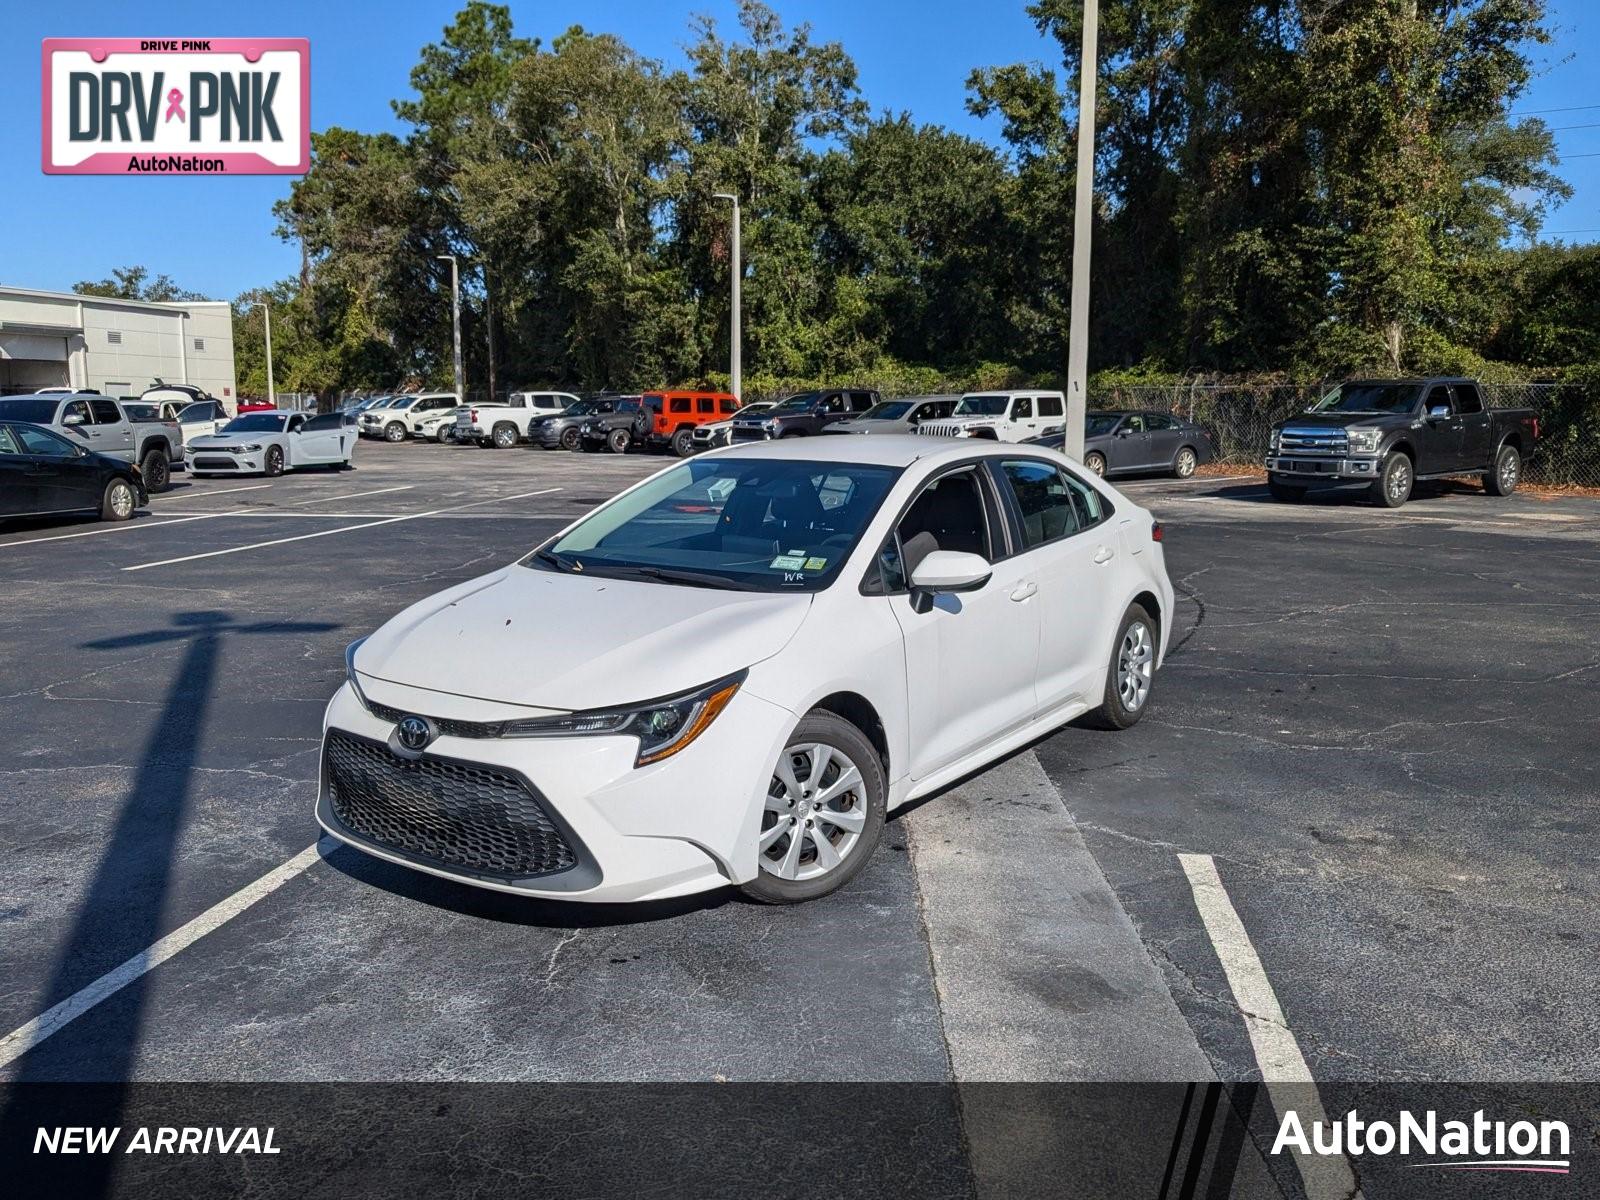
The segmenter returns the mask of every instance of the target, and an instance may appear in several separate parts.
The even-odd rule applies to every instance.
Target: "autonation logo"
[[[1408,1167],[1468,1171],[1511,1172],[1566,1175],[1570,1170],[1570,1130],[1561,1120],[1508,1122],[1488,1119],[1481,1109],[1469,1120],[1439,1120],[1436,1111],[1426,1111],[1421,1118],[1403,1109],[1395,1120],[1364,1121],[1354,1109],[1338,1120],[1315,1120],[1308,1132],[1296,1111],[1285,1111],[1271,1151],[1275,1156],[1288,1148],[1303,1155],[1365,1157],[1424,1155],[1441,1161],[1402,1164]]]

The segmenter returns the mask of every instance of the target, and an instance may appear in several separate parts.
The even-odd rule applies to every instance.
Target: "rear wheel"
[[[1370,485],[1369,495],[1376,504],[1393,509],[1403,506],[1410,497],[1414,480],[1414,471],[1411,459],[1402,453],[1396,452],[1391,454],[1383,462],[1379,478]]]
[[[1277,501],[1294,502],[1303,499],[1307,490],[1306,486],[1283,483],[1275,479],[1269,479],[1268,487],[1270,495]]]
[[[626,452],[629,446],[631,437],[628,431],[624,429],[612,430],[606,440],[608,447],[613,453],[622,454]]]
[[[1083,458],[1083,465],[1092,473],[1098,476],[1104,477],[1106,470],[1106,461],[1103,455],[1097,452],[1091,452]]]
[[[670,443],[672,451],[677,457],[684,458],[689,457],[693,452],[692,431],[684,429],[676,432],[673,436]]]
[[[1193,448],[1185,446],[1180,449],[1175,458],[1173,469],[1174,475],[1181,479],[1191,477],[1194,473],[1198,462],[1196,453]]]
[[[164,492],[168,489],[170,482],[170,466],[164,448],[153,448],[146,452],[140,462],[140,470],[147,491],[152,494]]]
[[[499,449],[512,448],[518,440],[518,434],[514,424],[507,422],[496,423],[492,430],[491,437],[493,446]]]
[[[767,903],[795,903],[823,896],[847,884],[864,870],[881,838],[886,809],[887,789],[882,764],[873,745],[856,726],[831,712],[813,711],[798,724],[770,775],[757,843],[758,875],[741,888],[748,897]]]
[[[137,505],[137,495],[132,485],[124,479],[114,478],[107,484],[102,497],[101,512],[102,518],[108,521],[125,521],[131,518]]]
[[[1514,446],[1502,445],[1497,452],[1492,468],[1484,477],[1484,488],[1489,495],[1506,496],[1514,492],[1520,480],[1521,457],[1519,452]]]
[[[1147,707],[1153,684],[1157,638],[1157,627],[1154,617],[1138,602],[1126,611],[1114,640],[1101,705],[1086,715],[1087,723],[1101,729],[1118,730],[1129,728],[1139,720]]]

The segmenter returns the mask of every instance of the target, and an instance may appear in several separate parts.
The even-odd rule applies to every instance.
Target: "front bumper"
[[[1320,481],[1331,484],[1346,483],[1369,483],[1381,476],[1381,460],[1376,456],[1356,456],[1334,457],[1287,453],[1278,453],[1267,456],[1266,465],[1269,474],[1293,478],[1295,482],[1311,484]]]
[[[197,474],[212,473],[248,474],[265,472],[264,451],[239,454],[223,451],[191,450],[186,457],[186,471]]]
[[[773,436],[772,432],[761,426],[734,426],[731,430],[729,436],[729,444],[734,444],[768,440],[771,440]]]
[[[757,870],[755,844],[772,767],[795,720],[793,713],[742,690],[697,741],[672,758],[636,769],[636,741],[630,737],[534,738],[477,738],[441,735],[421,756],[437,772],[475,771],[517,780],[571,851],[570,858],[539,860],[547,869],[523,875],[481,868],[482,855],[462,852],[453,861],[419,848],[419,842],[440,846],[437,809],[416,816],[432,834],[421,838],[393,836],[393,817],[382,828],[355,828],[338,814],[329,781],[330,752],[348,752],[341,739],[355,738],[371,755],[374,744],[404,772],[415,769],[386,747],[396,725],[369,712],[346,684],[336,693],[326,712],[316,819],[325,831],[362,851],[394,863],[477,887],[537,897],[598,902],[623,902],[685,895],[752,878]],[[437,720],[483,720],[484,703],[364,680],[370,702],[403,712],[420,712]],[[479,824],[487,807],[479,800],[470,805],[426,782],[420,788],[395,785],[388,811],[420,801],[448,806],[451,821],[470,809]],[[500,847],[519,837],[516,821],[524,821],[537,839],[552,837],[535,810],[519,800],[518,816],[496,812],[497,829],[488,835]]]

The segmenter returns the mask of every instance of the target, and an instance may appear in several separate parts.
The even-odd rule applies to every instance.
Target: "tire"
[[[517,430],[514,424],[507,422],[496,423],[491,432],[491,442],[494,448],[505,449],[514,447],[519,439]]]
[[[1521,456],[1516,447],[1503,443],[1497,451],[1490,471],[1483,476],[1484,490],[1490,495],[1503,497],[1512,494],[1520,481],[1521,463]]]
[[[1124,730],[1137,723],[1148,708],[1153,686],[1156,650],[1158,645],[1158,626],[1154,617],[1137,601],[1125,612],[1112,644],[1102,704],[1084,716],[1085,723],[1102,730]]]
[[[446,424],[441,424],[435,432],[435,441],[439,444],[449,444],[455,440],[454,425]]]
[[[1106,461],[1103,455],[1098,452],[1091,452],[1084,456],[1083,464],[1086,469],[1097,476],[1104,477],[1106,472]]]
[[[140,471],[148,494],[164,493],[170,488],[170,466],[165,448],[158,448],[149,449],[140,461]]]
[[[581,442],[579,430],[570,428],[562,431],[559,438],[559,444],[561,449],[571,452],[579,449]]]
[[[393,443],[400,443],[406,439],[407,433],[405,425],[399,421],[393,421],[384,427],[383,435],[386,441]]]
[[[1369,496],[1374,503],[1382,507],[1396,509],[1404,505],[1410,497],[1414,483],[1414,469],[1409,456],[1399,452],[1393,452],[1383,461],[1379,478],[1369,486]]]
[[[882,762],[872,744],[855,725],[830,712],[814,710],[798,723],[767,785],[768,800],[758,836],[756,877],[740,887],[745,896],[764,903],[791,904],[818,898],[845,886],[865,869],[881,838],[886,812],[887,788]],[[816,793],[838,785],[853,773],[858,781],[816,808]],[[820,861],[824,841],[836,861],[824,868]],[[794,788],[779,777],[779,766],[785,766]],[[815,815],[825,811],[838,816],[843,824]],[[822,769],[820,782],[811,778],[819,761]]]
[[[676,432],[673,436],[670,443],[671,450],[678,458],[685,458],[691,456],[694,452],[691,430],[684,429]]]
[[[1284,502],[1296,502],[1302,500],[1306,494],[1307,490],[1306,486],[1282,483],[1274,479],[1269,479],[1268,488],[1273,499]]]
[[[607,435],[606,444],[612,453],[623,454],[628,450],[631,440],[631,436],[627,429],[617,429],[612,431]]]
[[[103,520],[110,521],[125,521],[131,519],[138,504],[137,492],[127,480],[120,478],[114,478],[107,483],[102,498],[100,513]]]
[[[282,448],[273,444],[267,448],[264,460],[264,474],[269,477],[276,477],[282,475],[284,468],[284,458]]]
[[[1191,447],[1185,446],[1180,448],[1175,457],[1173,468],[1173,473],[1176,478],[1185,479],[1194,475],[1198,462],[1196,451]]]

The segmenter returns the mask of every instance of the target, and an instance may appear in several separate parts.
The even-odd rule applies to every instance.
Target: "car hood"
[[[207,435],[200,435],[187,439],[187,445],[195,449],[218,448],[257,443],[270,439],[283,436],[282,431],[262,431],[258,432],[222,433]]]
[[[827,428],[827,432],[838,433],[902,432],[914,432],[914,427],[900,419],[868,419],[848,418],[834,423]]]
[[[556,710],[585,710],[638,702],[689,690],[773,656],[793,637],[810,606],[810,596],[727,591],[559,573],[513,565],[428,598],[393,617],[362,645],[355,660],[359,674],[411,687],[515,705]],[[581,626],[574,626],[573,613],[584,614]]]
[[[1358,426],[1377,425],[1387,422],[1409,420],[1409,414],[1348,413],[1303,413],[1281,422],[1276,426],[1280,429],[1291,427],[1302,429],[1345,429]]]

